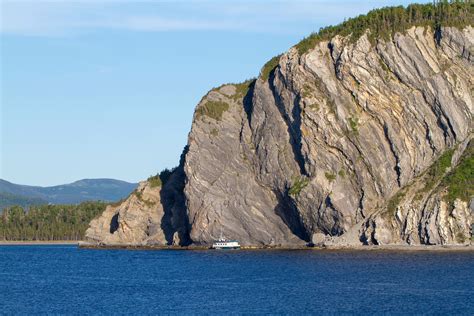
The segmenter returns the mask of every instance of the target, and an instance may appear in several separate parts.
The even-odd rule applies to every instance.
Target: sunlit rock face
[[[310,243],[315,235],[319,244],[359,245],[364,244],[465,244],[470,242],[472,218],[471,199],[446,200],[447,185],[442,180],[449,171],[454,169],[470,147],[473,121],[474,57],[474,29],[469,26],[463,29],[443,27],[436,36],[429,27],[413,27],[402,34],[397,32],[391,40],[371,42],[367,34],[352,42],[349,38],[337,36],[328,41],[322,41],[301,56],[295,47],[281,56],[273,70],[255,80],[236,85],[227,84],[212,90],[201,100],[196,109],[185,153],[171,180],[162,187],[151,188],[145,183],[139,187],[143,199],[153,202],[148,204],[133,194],[119,206],[109,206],[102,216],[92,222],[86,237],[92,243],[208,245],[222,234],[228,238],[237,239],[243,246],[298,246]],[[437,177],[429,178],[429,170],[448,149],[452,151],[448,167]],[[429,189],[424,184],[432,179]],[[112,219],[118,214],[117,225]]]

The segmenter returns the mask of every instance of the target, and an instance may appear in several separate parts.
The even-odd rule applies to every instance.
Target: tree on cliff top
[[[299,53],[303,54],[314,47],[319,42],[325,40],[329,40],[337,35],[346,36],[350,36],[352,41],[356,41],[361,36],[369,29],[369,39],[373,42],[377,39],[381,38],[387,40],[397,32],[403,32],[407,29],[413,26],[430,26],[436,31],[443,26],[463,27],[471,24],[474,20],[474,2],[470,0],[456,0],[448,1],[435,1],[431,4],[410,4],[406,8],[402,6],[381,8],[370,11],[366,15],[362,15],[349,19],[338,25],[320,28],[319,32],[312,34],[297,44],[295,46]]]

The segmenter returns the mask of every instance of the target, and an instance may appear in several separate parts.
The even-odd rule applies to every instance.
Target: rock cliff
[[[196,108],[186,150],[179,166],[165,184],[154,188],[144,181],[133,195],[119,205],[109,206],[102,216],[92,221],[86,235],[87,242],[100,244],[167,245],[210,245],[221,233],[247,246],[296,246],[311,243],[331,245],[388,244],[465,244],[471,241],[474,206],[473,196],[472,145],[474,73],[474,28],[442,27],[435,32],[428,26],[414,26],[387,39],[371,40],[369,30],[356,40],[340,35],[319,42],[303,53],[295,47],[266,64],[258,79],[238,84],[228,84],[212,90],[202,99]],[[463,181],[462,194],[452,188],[456,171],[461,169]]]

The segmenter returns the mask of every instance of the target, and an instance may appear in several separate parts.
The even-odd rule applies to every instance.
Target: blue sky
[[[0,0],[0,103],[1,140],[0,178],[21,184],[42,185],[62,184],[85,178],[114,178],[129,181],[142,180],[164,168],[175,166],[186,143],[195,105],[208,90],[223,83],[240,81],[257,76],[262,65],[270,58],[284,51],[321,26],[338,23],[376,7],[411,3],[403,0],[371,1],[339,0],[329,1],[122,1],[65,0],[47,1]]]

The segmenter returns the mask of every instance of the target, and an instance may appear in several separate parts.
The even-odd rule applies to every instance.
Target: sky
[[[113,178],[133,182],[143,180],[165,168],[176,166],[187,139],[195,106],[207,91],[224,83],[239,82],[257,76],[263,64],[272,57],[283,52],[320,27],[341,22],[346,18],[357,16],[377,7],[393,5],[406,5],[413,1],[397,0],[363,1],[351,0],[242,1],[202,0],[189,1],[63,0],[50,1],[0,0],[0,178],[19,184],[47,186],[68,183],[85,178]]]

